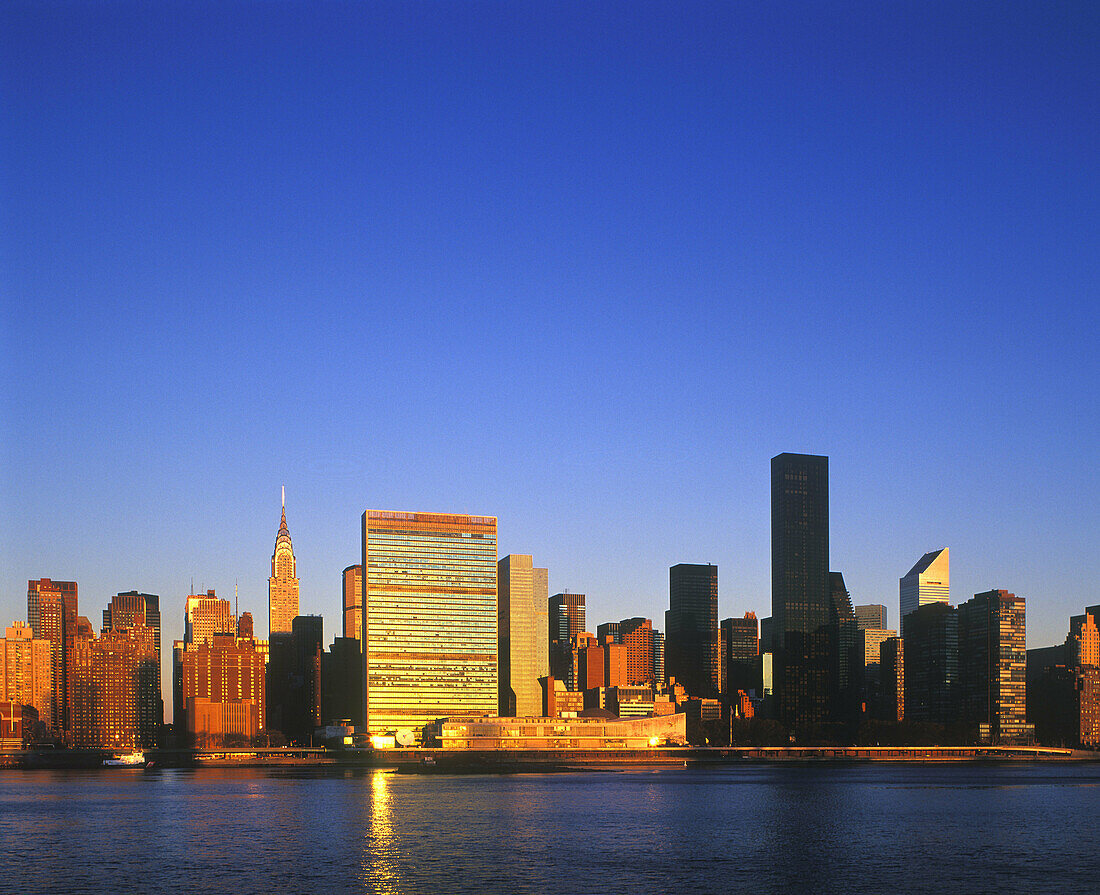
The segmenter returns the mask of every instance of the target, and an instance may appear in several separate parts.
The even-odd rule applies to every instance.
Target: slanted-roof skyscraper
[[[285,488],[284,490],[281,522],[279,528],[271,561],[272,571],[269,581],[269,632],[274,633],[289,633],[292,629],[293,619],[298,615],[299,603],[299,580],[296,576],[296,563],[291,539],[287,525],[285,510]]]
[[[932,603],[949,603],[949,551],[947,547],[924,554],[921,558],[899,582],[900,598],[900,613],[902,636],[905,637],[905,617],[922,606]]]
[[[829,639],[830,606],[828,457],[783,453],[771,460],[772,514],[772,614],[774,629],[773,677],[779,720],[791,729],[830,718],[830,662]]]
[[[366,724],[371,734],[407,728],[417,733],[432,719],[496,715],[498,698],[497,641],[497,521],[495,517],[413,512],[367,511],[362,516],[364,695]]]

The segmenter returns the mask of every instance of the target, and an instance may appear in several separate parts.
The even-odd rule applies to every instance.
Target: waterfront
[[[0,775],[0,864],[5,878],[37,891],[190,891],[547,892],[794,892],[967,891],[1052,892],[1093,890],[1097,836],[1091,823],[1100,793],[1100,764],[964,764],[943,765],[773,765],[492,776],[412,776],[382,772],[320,769],[8,772]]]

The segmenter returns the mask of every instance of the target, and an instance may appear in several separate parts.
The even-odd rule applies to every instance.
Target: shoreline
[[[0,753],[0,770],[108,770],[127,772],[173,768],[306,768],[384,770],[417,774],[566,772],[604,769],[710,767],[756,764],[884,763],[933,764],[964,762],[1072,762],[1100,762],[1100,751],[1075,750],[1045,747],[979,746],[915,747],[791,747],[675,747],[644,749],[530,750],[485,751],[424,748],[373,750],[328,750],[313,747],[206,750],[151,749],[144,751],[149,767],[105,768],[102,762],[116,753],[110,750],[24,750]]]

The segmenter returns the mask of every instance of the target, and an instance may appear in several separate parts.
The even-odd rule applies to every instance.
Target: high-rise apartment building
[[[665,656],[666,673],[684,686],[690,696],[712,698],[718,696],[721,679],[720,654],[720,634],[718,614],[718,569],[717,565],[680,563],[670,568],[670,601],[665,620],[666,627]]]
[[[960,704],[962,719],[972,724],[987,725],[993,741],[999,743],[1023,743],[1033,739],[1033,728],[1026,723],[1026,694],[1025,599],[1003,590],[993,590],[978,594],[958,607],[959,665]]]
[[[887,606],[879,604],[854,606],[854,611],[858,629],[862,630],[869,629],[875,629],[882,630],[887,628]]]
[[[932,603],[949,603],[949,551],[947,547],[924,554],[921,558],[899,582],[900,600],[900,612],[902,636],[905,636],[906,617],[920,607]]]
[[[48,639],[35,637],[31,628],[18,621],[5,629],[5,639],[0,641],[0,701],[9,700],[19,704],[32,706],[37,710],[39,718],[49,728],[51,724],[53,685],[52,644]]]
[[[198,644],[212,641],[214,635],[223,633],[236,634],[236,620],[232,613],[232,607],[228,600],[217,597],[215,590],[211,589],[202,594],[192,594],[187,596],[185,603],[185,637],[184,642]]]
[[[904,645],[905,663],[905,688],[904,703],[906,720],[929,723],[950,724],[958,721],[959,636],[958,611],[944,602],[936,601],[920,607],[908,616]]]
[[[548,628],[548,570],[534,567],[531,555],[509,554],[498,561],[498,636],[499,680],[498,711],[501,716],[514,717],[537,716],[541,713],[542,693],[539,678],[549,675]]]
[[[52,729],[66,735],[67,740],[71,740],[73,703],[73,683],[71,671],[73,666],[75,645],[77,640],[78,591],[76,582],[58,581],[44,578],[28,581],[28,622],[35,638],[48,639],[51,644],[51,685],[52,693],[50,713]]]
[[[1070,617],[1070,628],[1066,641],[1067,661],[1070,666],[1088,667],[1100,666],[1100,605],[1086,608],[1085,614]]]
[[[362,565],[353,565],[343,569],[342,578],[343,637],[360,640],[362,631],[362,611],[363,607],[362,592]]]
[[[654,684],[653,661],[653,635],[652,620],[641,617],[633,617],[619,622],[619,641],[625,649],[627,668],[625,684],[630,685]]]
[[[157,688],[159,693],[161,684],[161,620],[158,595],[140,593],[135,591],[117,593],[103,611],[102,630],[119,630],[136,626],[149,627],[154,633],[154,643],[158,659],[157,666]]]
[[[785,453],[771,459],[772,515],[772,616],[774,627],[773,681],[779,720],[790,729],[830,719],[831,711],[830,605],[828,457]]]
[[[230,632],[219,632],[199,642],[185,645],[177,642],[179,676],[179,692],[174,708],[176,732],[185,740],[201,745],[223,745],[226,738],[235,736],[250,740],[266,727],[266,689],[265,662],[252,637],[238,637]]]
[[[366,724],[372,734],[406,728],[419,732],[431,720],[496,714],[498,698],[497,645],[497,523],[495,517],[434,513],[367,511],[362,516],[364,695]]]
[[[286,521],[284,490],[282,516],[271,560],[271,576],[269,580],[269,629],[270,633],[291,631],[293,619],[298,616],[299,604],[299,580],[296,576],[296,561],[290,536]]]
[[[74,643],[73,682],[74,695],[72,741],[76,748],[131,749],[156,745],[157,733],[163,719],[158,683],[157,659],[152,628],[137,626],[103,631],[99,638],[79,639]]]
[[[665,643],[664,634],[661,630],[654,629],[652,633],[652,642],[653,682],[656,687],[664,686],[667,681],[665,670],[664,655],[664,647]]]
[[[755,612],[746,612],[743,618],[727,618],[721,622],[723,653],[721,659],[724,671],[725,685],[723,693],[730,697],[729,702],[739,692],[759,691],[761,687],[759,655],[760,649],[759,625]]]
[[[556,679],[564,682],[568,690],[577,690],[577,684],[574,672],[574,649],[573,638],[585,631],[585,594],[565,592],[557,594],[549,598],[548,611],[548,627],[550,674]]]

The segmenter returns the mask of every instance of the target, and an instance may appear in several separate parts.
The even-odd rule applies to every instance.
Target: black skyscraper
[[[718,611],[718,567],[713,565],[679,564],[670,568],[670,607],[666,614],[665,651],[665,670],[668,677],[673,677],[684,686],[689,695],[710,698],[717,697],[720,689],[720,645]]]
[[[792,730],[802,725],[828,720],[831,714],[830,606],[828,457],[782,453],[771,460],[772,498],[772,606],[775,632],[774,681],[779,720]]]

